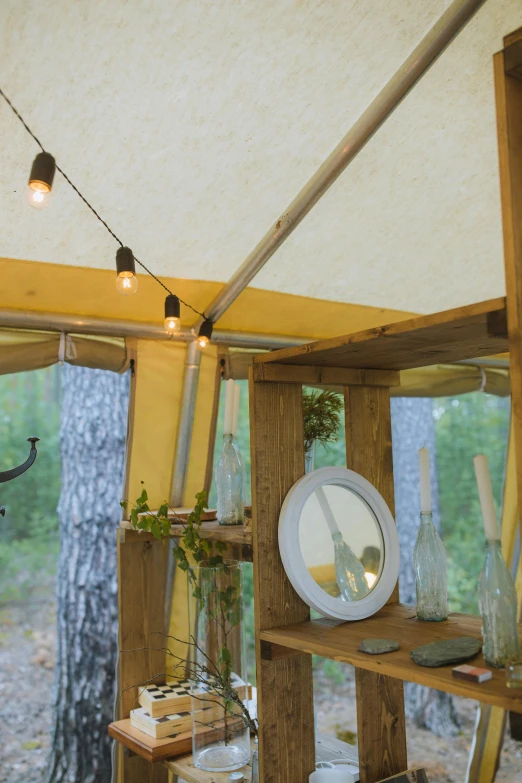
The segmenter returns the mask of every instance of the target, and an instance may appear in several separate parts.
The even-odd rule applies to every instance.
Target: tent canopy
[[[448,0],[329,4],[315,0],[308,2],[185,2],[160,0],[154,4],[52,0],[47,3],[5,1],[0,8],[0,60],[3,88],[43,143],[122,240],[158,274],[181,279],[180,288],[195,305],[206,305],[445,9]],[[522,24],[522,7],[517,0],[489,0],[256,278],[247,304],[236,303],[219,326],[320,337],[401,318],[407,313],[427,313],[504,294],[499,190],[491,55],[502,46],[502,36]],[[72,311],[156,321],[164,295],[142,279],[142,296],[126,302],[116,294],[109,276],[87,275],[85,269],[114,270],[115,242],[58,173],[50,207],[40,214],[26,207],[23,192],[36,145],[5,104],[0,101],[0,140],[4,153],[0,176],[0,210],[4,217],[0,252],[4,258],[46,262],[45,279]],[[52,309],[33,265],[10,266],[16,278],[7,306]],[[307,299],[271,299],[271,292],[340,303],[334,310],[327,304],[306,318]],[[184,311],[186,324],[195,319]]]

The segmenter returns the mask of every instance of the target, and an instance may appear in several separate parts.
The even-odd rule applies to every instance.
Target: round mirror
[[[371,615],[385,604],[394,589],[399,569],[399,546],[394,520],[383,498],[371,484],[361,476],[345,468],[334,467],[317,470],[305,476],[294,485],[286,497],[280,516],[279,541],[281,556],[290,581],[301,597],[314,609],[325,616],[345,620],[361,619]]]

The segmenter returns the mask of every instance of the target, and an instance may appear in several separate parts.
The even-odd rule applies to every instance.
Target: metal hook
[[[31,443],[30,455],[24,463],[12,469],[6,471],[0,472],[0,483],[5,483],[19,476],[29,469],[36,459],[37,453],[36,444],[40,439],[37,437],[31,437],[26,440]],[[5,508],[4,513],[5,515]]]

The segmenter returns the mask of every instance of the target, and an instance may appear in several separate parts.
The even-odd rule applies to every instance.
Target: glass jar
[[[446,553],[442,542],[434,526],[431,513],[421,512],[421,521],[416,541],[413,558],[416,583],[417,613],[418,619],[426,621],[441,621],[447,619],[449,613],[448,602]]]
[[[224,434],[223,439],[223,445],[216,471],[217,506],[218,523],[222,525],[242,525],[244,521],[244,516],[246,477],[243,458],[239,447],[231,434]]]
[[[311,442],[305,444],[305,473],[307,474],[313,471],[314,469],[315,458],[316,440],[312,440]]]
[[[190,602],[192,609],[191,626],[194,630],[193,654],[190,668],[191,674],[193,758],[195,766],[203,770],[214,772],[226,772],[236,770],[248,764],[250,757],[250,734],[248,725],[242,713],[241,702],[248,700],[248,688],[246,675],[243,614],[243,584],[241,564],[236,561],[226,561],[221,565],[210,567],[203,565],[194,569],[195,577],[194,601]]]
[[[484,641],[483,652],[487,664],[496,668],[501,668],[510,661],[519,660],[521,655],[517,621],[517,601],[514,581],[505,563],[502,553],[500,540],[487,540],[485,564],[479,579],[479,603],[483,624],[483,637]]]

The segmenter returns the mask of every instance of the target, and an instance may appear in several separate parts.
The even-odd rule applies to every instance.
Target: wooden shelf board
[[[254,358],[254,364],[278,363],[284,365],[319,366],[365,369],[399,370],[447,363],[505,352],[508,348],[505,298],[498,298],[488,301],[367,330],[352,334],[258,355]]]
[[[165,761],[164,766],[170,771],[188,783],[227,783],[229,773],[209,773],[198,769],[194,766],[192,754]],[[316,740],[316,761],[325,761],[345,759],[358,767],[357,753],[355,747],[329,736],[318,734]],[[251,781],[251,768],[250,764],[242,769],[246,781]],[[252,750],[255,742],[252,738]]]
[[[212,522],[205,522],[201,525],[200,534],[202,538],[220,540],[229,544],[252,545],[252,532],[245,530],[244,525],[232,526],[223,526],[214,521]],[[131,523],[128,521],[124,520],[120,522],[120,529],[127,531],[133,531],[130,533],[141,537],[145,536],[153,540],[152,534],[134,530]],[[183,534],[183,526],[172,524],[170,535],[173,537],[178,537]]]
[[[370,618],[361,621],[344,623],[323,619],[294,624],[260,632],[261,640],[295,650],[350,663],[360,668],[497,706],[522,714],[522,689],[510,689],[506,687],[504,670],[493,670],[493,679],[481,684],[473,683],[455,679],[451,673],[452,666],[429,668],[416,665],[410,658],[410,651],[416,647],[438,640],[466,636],[481,638],[481,617],[452,613],[446,622],[435,623],[423,622],[416,619],[414,607],[391,603]],[[359,652],[359,644],[364,638],[392,638],[400,643],[400,650],[376,657]],[[480,667],[488,668],[481,654],[472,660],[473,664]]]
[[[157,762],[173,756],[188,754],[192,749],[192,732],[190,731],[179,734],[174,738],[156,739],[148,735],[131,725],[130,717],[111,723],[108,728],[109,735],[133,752],[151,762]]]

